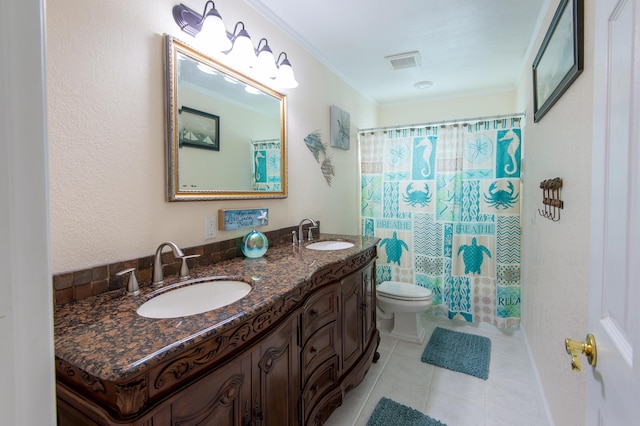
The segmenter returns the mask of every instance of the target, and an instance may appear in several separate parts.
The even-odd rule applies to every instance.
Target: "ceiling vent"
[[[385,59],[390,63],[393,70],[396,70],[409,68],[418,67],[421,63],[420,55],[418,51],[413,51],[411,52],[403,53],[394,55],[386,56]]]

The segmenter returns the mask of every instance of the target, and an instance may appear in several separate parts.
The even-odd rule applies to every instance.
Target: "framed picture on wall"
[[[330,146],[338,148],[348,150],[350,149],[350,116],[349,112],[345,111],[334,105],[330,106]]]
[[[186,146],[200,148],[218,151],[220,150],[219,131],[219,116],[200,111],[183,105],[179,110],[178,121],[179,143],[179,147]]]
[[[583,52],[584,37],[583,0],[562,0],[560,3],[533,63],[533,86],[534,122],[538,122],[558,100],[583,70]]]

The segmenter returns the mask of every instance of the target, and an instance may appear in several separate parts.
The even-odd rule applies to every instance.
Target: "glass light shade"
[[[271,50],[266,44],[259,52],[257,57],[257,61],[254,67],[259,74],[264,77],[268,78],[272,78],[276,77],[278,73],[278,69],[275,63],[275,59]]]
[[[206,15],[200,32],[198,33],[197,38],[202,40],[215,51],[228,51],[233,46],[227,35],[226,29],[222,20],[216,9],[211,9]]]
[[[279,66],[278,73],[273,83],[282,88],[293,88],[298,87],[298,83],[295,78],[290,62],[285,58]]]
[[[250,38],[246,30],[242,29],[233,42],[233,46],[227,57],[235,64],[240,67],[252,67],[257,60],[254,48]]]

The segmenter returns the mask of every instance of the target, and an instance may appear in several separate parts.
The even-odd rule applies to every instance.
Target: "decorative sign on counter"
[[[251,228],[268,225],[268,209],[221,209],[218,216],[219,220],[219,230],[234,230],[246,228]]]

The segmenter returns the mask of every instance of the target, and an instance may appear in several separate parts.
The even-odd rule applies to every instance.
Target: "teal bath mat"
[[[417,410],[398,403],[390,399],[383,397],[378,403],[366,425],[369,426],[446,426],[445,424],[426,415]]]
[[[489,367],[491,343],[490,339],[486,337],[465,333],[453,331],[437,327],[431,336],[425,348],[421,358],[422,362],[428,363],[436,366],[459,372],[487,380]]]

